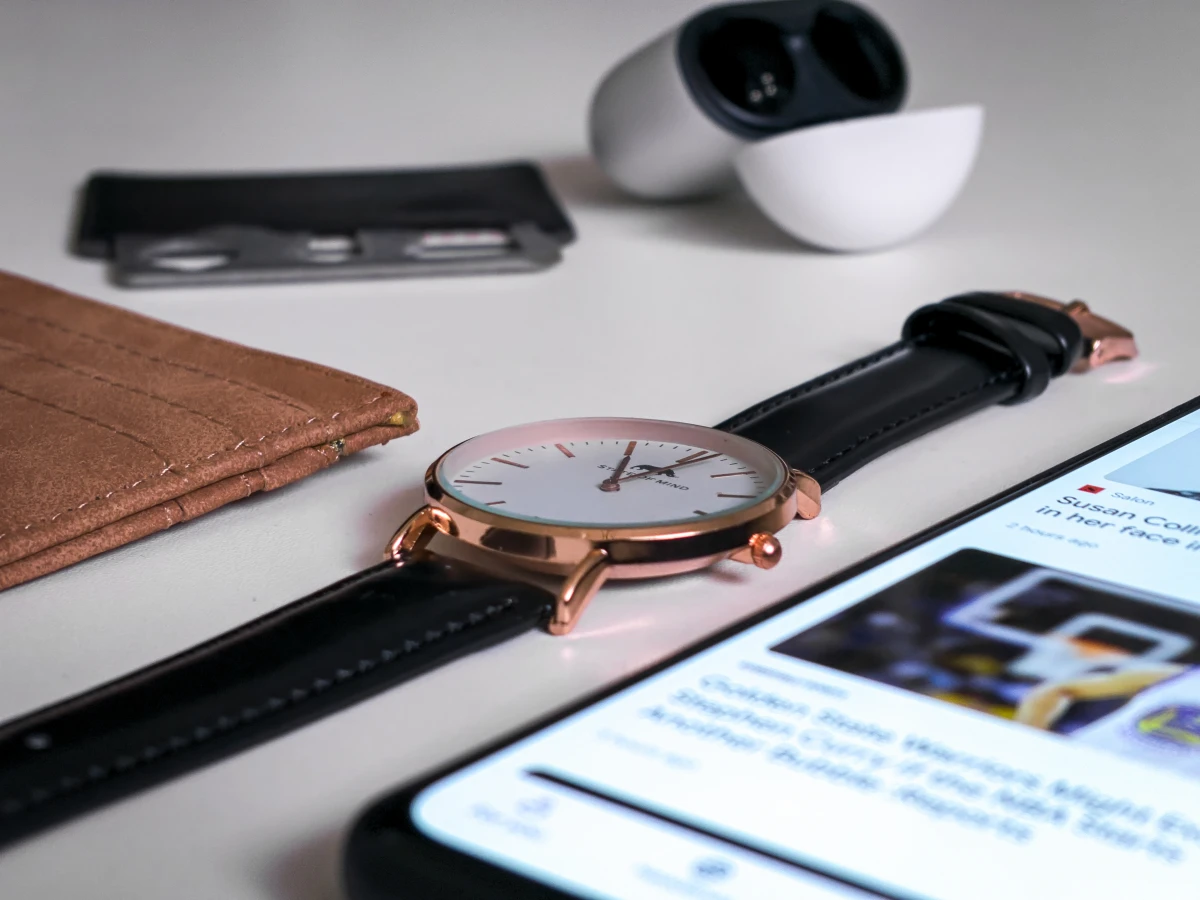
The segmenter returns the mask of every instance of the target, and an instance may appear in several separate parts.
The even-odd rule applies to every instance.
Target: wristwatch
[[[12,841],[78,813],[271,738],[457,658],[535,628],[566,635],[606,579],[671,575],[732,559],[769,569],[780,560],[781,546],[775,535],[794,519],[818,515],[822,493],[873,457],[985,406],[1028,402],[1043,392],[1053,377],[1137,355],[1132,335],[1077,301],[1067,304],[1024,293],[975,292],[922,307],[907,317],[899,343],[754,405],[713,428],[675,422],[624,418],[580,418],[515,426],[467,440],[444,453],[426,471],[426,503],[395,532],[383,562],[186,652],[0,727],[0,842]],[[556,592],[520,576],[525,572],[562,576]],[[452,548],[468,545],[484,564],[456,559]],[[435,535],[447,537],[450,553],[428,546]]]

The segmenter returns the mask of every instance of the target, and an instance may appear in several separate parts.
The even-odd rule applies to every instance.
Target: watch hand
[[[631,457],[626,454],[618,464],[611,475],[599,484],[599,489],[606,492],[619,491],[620,487],[618,480],[628,464]]]
[[[612,474],[598,485],[601,491],[611,492],[620,490],[619,481],[630,461],[632,453],[636,446],[636,441],[631,441],[626,448],[626,452],[624,456],[615,468]]]
[[[706,461],[718,457],[720,453],[713,453],[705,455],[709,451],[700,451],[684,457],[669,465],[640,472],[636,474],[626,476],[619,479],[618,484],[635,479],[663,473],[674,468]]]

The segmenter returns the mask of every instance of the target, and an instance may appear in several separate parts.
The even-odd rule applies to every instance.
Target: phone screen
[[[426,786],[410,807],[415,827],[429,838],[567,893],[608,898],[896,897],[929,900],[984,900],[1087,890],[1089,899],[1193,895],[1200,880],[1200,411],[1195,411],[1050,480]]]

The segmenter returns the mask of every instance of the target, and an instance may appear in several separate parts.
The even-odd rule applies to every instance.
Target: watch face
[[[547,524],[586,527],[636,527],[703,522],[758,505],[779,490],[788,474],[784,462],[767,448],[746,439],[701,426],[654,420],[618,418],[592,418],[551,421],[513,427],[477,437],[457,446],[439,462],[435,475],[441,489],[468,506],[516,519]]]

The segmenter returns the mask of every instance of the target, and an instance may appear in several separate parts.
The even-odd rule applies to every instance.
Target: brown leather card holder
[[[0,271],[0,589],[16,585],[187,520],[254,493],[292,483],[362,449],[416,431],[416,403],[404,393],[331,368],[223,341]]]

